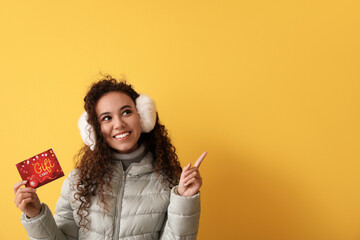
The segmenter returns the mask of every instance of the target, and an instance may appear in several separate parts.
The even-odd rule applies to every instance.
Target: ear
[[[144,94],[141,94],[135,101],[137,111],[140,117],[142,132],[148,133],[153,130],[154,127],[156,123],[156,114],[157,112],[155,102],[148,96]]]

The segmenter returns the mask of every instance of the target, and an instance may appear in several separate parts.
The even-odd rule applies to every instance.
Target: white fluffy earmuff
[[[86,111],[85,111],[80,117],[78,121],[78,127],[80,131],[80,134],[84,143],[89,146],[91,150],[94,150],[96,140],[95,137],[94,131],[92,127],[88,122],[87,119],[88,119],[88,115]]]
[[[154,101],[148,96],[144,94],[142,94],[135,100],[137,111],[140,117],[142,132],[149,133],[154,128],[156,121],[156,106]]]
[[[156,114],[157,112],[155,102],[148,96],[142,93],[135,101],[137,111],[140,117],[141,129],[142,127],[142,132],[148,133],[152,131],[155,125],[156,121]],[[94,131],[91,125],[87,122],[88,116],[86,110],[80,117],[78,121],[78,125],[83,142],[90,147],[91,150],[94,150],[96,140]]]

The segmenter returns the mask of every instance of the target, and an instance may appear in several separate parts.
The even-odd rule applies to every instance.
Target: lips
[[[128,131],[126,132],[122,132],[115,135],[114,138],[118,140],[124,140],[128,138],[130,136],[131,132],[132,131]]]

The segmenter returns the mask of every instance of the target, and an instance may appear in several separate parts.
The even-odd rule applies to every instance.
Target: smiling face
[[[140,119],[136,109],[135,104],[129,96],[124,93],[115,91],[106,94],[99,99],[96,105],[95,109],[99,124],[100,124],[101,132],[108,145],[120,153],[129,153],[135,151],[138,146],[138,141],[141,134],[141,128]]]

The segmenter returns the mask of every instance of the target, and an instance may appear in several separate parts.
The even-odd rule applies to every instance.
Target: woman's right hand
[[[38,215],[41,211],[42,207],[39,199],[37,194],[36,193],[36,189],[28,187],[21,187],[27,183],[27,180],[16,183],[13,187],[15,195],[15,197],[14,201],[17,207],[29,217],[32,218]]]

